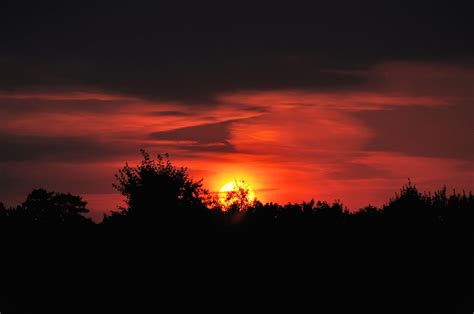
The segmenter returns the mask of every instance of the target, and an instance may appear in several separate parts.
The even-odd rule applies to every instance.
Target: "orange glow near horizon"
[[[139,148],[145,148],[152,156],[167,151],[173,164],[188,167],[192,177],[197,180],[203,178],[204,187],[216,194],[230,179],[245,180],[252,188],[258,199],[263,202],[303,202],[312,198],[330,201],[339,199],[353,211],[368,204],[379,205],[388,200],[409,177],[423,190],[434,190],[443,187],[470,190],[474,189],[472,159],[473,153],[456,140],[461,133],[467,143],[473,137],[463,115],[453,109],[465,110],[472,101],[474,71],[447,67],[388,63],[375,66],[368,75],[370,84],[361,90],[313,92],[300,90],[240,91],[215,96],[215,104],[189,104],[148,100],[91,91],[20,93],[0,94],[0,114],[4,119],[0,129],[12,151],[0,165],[0,174],[8,183],[14,178],[27,178],[25,183],[6,184],[0,201],[13,205],[20,203],[33,186],[84,195],[99,220],[102,213],[115,210],[121,198],[111,187],[114,173],[127,162],[134,166],[140,162]],[[456,76],[464,77],[464,85],[448,83]],[[453,133],[438,133],[434,125]],[[394,114],[398,114],[399,126],[392,123]],[[429,84],[425,77],[434,77],[436,84]],[[410,77],[409,87],[403,80]],[[443,70],[443,75],[432,74]]]
[[[238,193],[240,189],[241,189],[247,193],[245,196],[246,202],[251,203],[255,200],[256,196],[253,190],[248,183],[243,180],[234,180],[223,185],[220,189],[218,194],[219,196],[219,202],[226,207],[233,204],[236,201],[238,201],[235,196],[229,195],[229,193],[234,192]]]

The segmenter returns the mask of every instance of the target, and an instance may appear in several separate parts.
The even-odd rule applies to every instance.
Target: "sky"
[[[315,199],[341,201],[353,211],[368,204],[382,205],[410,178],[421,190],[434,191],[446,185],[449,189],[474,190],[474,78],[473,3],[361,3],[352,1],[301,6],[289,2],[284,6],[247,5],[243,2],[176,4],[125,2],[57,2],[1,1],[0,17],[0,200],[8,205],[20,204],[34,187],[82,195],[92,210],[91,216],[97,219],[120,204],[122,198],[112,187],[115,173],[127,162],[133,165],[140,161],[140,147],[154,155],[167,152],[174,164],[187,167],[195,179],[204,178],[204,186],[213,192],[232,179],[243,179],[252,187],[258,200],[284,203]]]

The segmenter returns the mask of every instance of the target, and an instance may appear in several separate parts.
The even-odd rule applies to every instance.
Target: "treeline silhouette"
[[[380,208],[369,205],[352,213],[340,202],[312,201],[300,203],[290,203],[283,205],[271,202],[264,204],[257,200],[249,203],[244,185],[226,194],[227,199],[233,202],[224,204],[202,186],[202,180],[194,181],[189,175],[186,168],[173,166],[167,155],[158,155],[156,160],[142,150],[143,159],[140,165],[133,167],[127,165],[120,170],[116,176],[117,182],[112,185],[124,196],[127,206],[104,216],[102,222],[97,224],[85,216],[89,211],[87,204],[80,196],[37,189],[33,190],[22,204],[12,208],[7,208],[0,202],[0,227],[65,227],[90,229],[92,225],[103,228],[116,229],[137,227],[169,232],[248,231],[258,232],[291,231],[312,231],[318,228],[346,226],[352,224],[380,226],[389,226],[437,227],[448,226],[461,230],[469,228],[474,208],[474,197],[472,192],[452,193],[448,195],[445,187],[433,193],[422,193],[409,181],[396,195]]]
[[[138,166],[126,165],[118,171],[114,187],[124,196],[125,206],[107,215],[98,224],[89,218],[87,204],[80,196],[38,189],[31,192],[22,204],[9,208],[0,203],[0,234],[2,242],[0,260],[0,312],[5,313],[115,313],[119,312],[140,313],[153,311],[240,312],[403,313],[472,313],[473,249],[473,225],[474,198],[472,193],[447,192],[445,188],[433,193],[422,193],[410,181],[382,207],[367,206],[351,213],[341,202],[311,201],[285,204],[250,202],[244,185],[226,195],[223,202],[190,177],[186,168],[175,167],[164,154],[155,159],[142,150],[143,159]]]

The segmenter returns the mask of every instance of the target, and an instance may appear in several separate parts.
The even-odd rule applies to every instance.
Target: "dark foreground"
[[[165,234],[140,231],[114,233],[95,230],[86,235],[64,230],[38,230],[34,233],[14,232],[3,236],[2,254],[1,313],[94,313],[205,312],[267,312],[279,310],[284,312],[349,313],[472,313],[473,249],[471,232],[444,227],[418,229],[381,226],[343,226],[307,232],[261,234],[253,233],[188,234],[169,233]]]
[[[348,212],[342,204],[310,201],[300,204],[248,203],[244,189],[228,195],[233,202],[227,208],[213,207],[200,183],[190,179],[184,168],[177,169],[160,156],[156,162],[143,152],[144,160],[140,166],[132,168],[127,165],[119,173],[116,187],[126,200],[128,207],[105,218],[98,225],[85,217],[87,203],[78,196],[35,189],[20,206],[0,209],[1,262],[0,293],[0,313],[118,313],[180,312],[203,313],[213,312],[358,313],[473,313],[473,227],[474,197],[472,193],[446,193],[446,189],[430,194],[422,194],[410,182],[381,208],[369,206],[356,212]]]

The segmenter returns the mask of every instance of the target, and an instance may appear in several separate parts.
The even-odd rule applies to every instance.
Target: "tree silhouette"
[[[209,216],[209,212],[206,206],[206,200],[209,194],[202,186],[202,180],[193,181],[190,177],[186,168],[173,166],[169,160],[168,154],[158,155],[156,160],[151,158],[147,152],[140,150],[143,158],[140,165],[132,167],[127,164],[115,175],[118,182],[112,185],[125,197],[126,208],[122,208],[110,216],[105,217],[104,222],[108,224],[122,222],[145,224],[152,224],[162,229],[188,228],[199,227]]]
[[[87,202],[83,201],[81,197],[67,193],[63,193],[49,192],[43,189],[35,189],[29,194],[24,202],[15,210],[11,210],[8,216],[17,221],[23,221],[28,223],[48,225],[75,225],[92,224],[91,220],[82,215],[90,211],[86,208]]]
[[[221,209],[225,212],[233,213],[245,211],[254,205],[255,200],[251,199],[250,194],[250,189],[248,185],[243,181],[234,180],[234,189],[230,191],[220,193],[223,194],[220,198]]]
[[[415,224],[424,221],[429,220],[431,217],[429,202],[430,197],[419,192],[415,185],[409,180],[408,183],[401,188],[400,193],[396,193],[395,197],[389,200],[388,204],[384,206],[384,214],[394,221],[405,224]]]

